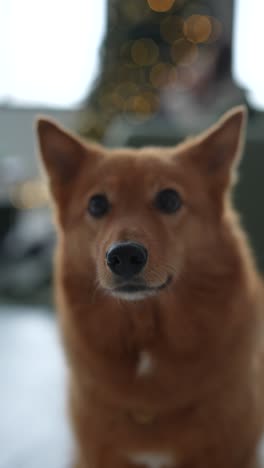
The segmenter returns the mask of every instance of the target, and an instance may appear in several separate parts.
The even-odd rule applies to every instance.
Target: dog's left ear
[[[75,183],[84,166],[89,168],[95,163],[102,154],[102,149],[97,145],[90,143],[89,144],[83,141],[76,135],[69,132],[52,120],[48,118],[39,118],[36,123],[38,140],[41,159],[46,173],[48,177],[49,187],[53,197],[59,205],[68,198]]]
[[[239,162],[242,154],[243,147],[247,112],[245,106],[238,106],[228,112],[213,126],[210,129],[194,139],[194,152],[192,156],[192,160],[199,170],[202,170],[207,177],[217,178],[227,185],[229,184],[231,177]]]
[[[42,160],[52,186],[54,184],[62,185],[66,184],[72,180],[80,168],[85,158],[85,148],[79,139],[64,129],[55,122],[47,118],[39,118],[36,123],[39,146]]]

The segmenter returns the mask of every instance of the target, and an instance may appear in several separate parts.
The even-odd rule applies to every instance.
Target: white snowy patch
[[[131,462],[133,463],[146,466],[148,468],[171,468],[169,467],[175,466],[175,462],[170,454],[161,453],[149,452],[143,452],[135,454],[129,456]]]

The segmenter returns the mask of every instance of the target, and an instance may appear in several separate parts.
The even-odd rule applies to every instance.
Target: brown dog
[[[56,261],[56,280],[59,317],[70,368],[70,409],[77,445],[77,468],[251,468],[256,466],[258,446],[263,426],[263,389],[262,346],[263,306],[262,285],[246,237],[231,206],[230,191],[241,152],[244,133],[245,110],[239,106],[228,113],[208,131],[175,147],[108,150],[100,146],[88,144],[46,119],[38,120],[38,131],[41,153],[48,176],[55,209],[58,234],[58,247]]]

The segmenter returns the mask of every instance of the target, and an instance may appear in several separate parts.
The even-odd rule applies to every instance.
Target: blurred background
[[[69,466],[71,439],[65,418],[65,369],[55,323],[52,294],[52,255],[55,239],[46,187],[40,176],[34,131],[34,120],[38,114],[47,114],[84,137],[99,141],[108,146],[128,145],[137,147],[149,144],[170,145],[209,126],[224,112],[234,105],[244,103],[249,108],[249,123],[245,153],[240,172],[240,180],[234,198],[257,255],[259,266],[264,271],[264,220],[258,209],[263,198],[262,182],[264,170],[264,87],[263,36],[264,0],[110,0],[45,0],[0,0],[0,305],[0,468],[60,468]]]

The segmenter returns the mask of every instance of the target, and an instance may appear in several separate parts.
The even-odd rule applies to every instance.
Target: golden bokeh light
[[[168,16],[161,22],[160,27],[160,32],[162,39],[171,44],[176,40],[182,37],[183,35],[183,29],[184,23],[183,19],[179,16],[174,15]]]
[[[126,102],[128,98],[137,94],[138,92],[138,87],[134,82],[125,81],[120,83],[115,87],[113,86],[103,92],[99,97],[98,103],[105,113],[120,111],[122,112],[126,107]]]
[[[135,40],[131,48],[131,55],[133,60],[136,65],[141,66],[148,66],[153,64],[158,61],[159,53],[159,49],[156,43],[152,39],[146,38]]]
[[[153,11],[160,12],[165,12],[171,9],[175,2],[175,0],[147,0],[149,6]]]
[[[150,118],[157,110],[159,104],[158,99],[156,95],[150,91],[145,91],[141,93],[131,97],[127,100],[126,107],[126,111],[130,113],[136,114],[137,118],[143,119]]]
[[[174,67],[170,64],[162,62],[161,62],[157,64],[151,69],[149,78],[151,83],[154,88],[163,88],[167,86],[174,85],[177,81],[177,71],[175,67]]]
[[[34,209],[43,207],[48,204],[49,199],[49,195],[47,185],[43,181],[36,179],[32,180],[29,180],[17,185],[11,190],[10,197],[11,201],[16,208],[21,209]]]
[[[198,49],[197,45],[191,42],[184,38],[175,41],[171,48],[171,57],[174,63],[178,65],[189,65],[191,64],[197,59],[198,55]]]
[[[183,28],[185,38],[194,43],[201,43],[205,42],[209,39],[212,32],[212,26],[210,18],[208,16],[195,14],[190,16],[185,20]]]

